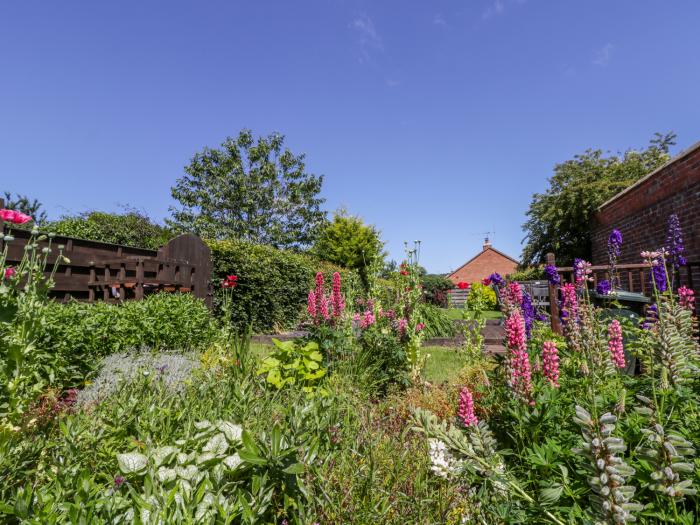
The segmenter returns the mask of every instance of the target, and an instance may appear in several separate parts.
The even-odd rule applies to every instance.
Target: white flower
[[[450,452],[444,442],[435,438],[428,439],[429,452],[429,456],[432,464],[431,469],[436,475],[447,479],[459,469],[459,463]]]

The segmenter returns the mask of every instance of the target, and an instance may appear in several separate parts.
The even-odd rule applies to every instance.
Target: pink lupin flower
[[[403,318],[402,318],[397,321],[396,326],[398,331],[400,335],[404,335],[406,331],[408,323],[407,319]]]
[[[558,382],[559,376],[559,361],[558,350],[554,341],[545,341],[543,345],[542,360],[542,369],[544,377],[548,380],[553,387],[557,388],[560,386]]]
[[[457,412],[457,415],[465,427],[474,426],[478,425],[478,418],[475,416],[473,402],[473,396],[469,389],[465,386],[460,392],[459,397],[459,404]]]
[[[307,311],[311,317],[315,319],[317,314],[316,307],[316,296],[313,290],[311,290],[308,295],[307,302]]]
[[[562,296],[562,319],[565,324],[576,323],[578,316],[578,302],[576,293],[576,287],[570,283],[565,283],[560,288]]]
[[[693,290],[684,286],[678,288],[679,303],[681,307],[692,312],[695,308],[695,299]]]
[[[608,348],[614,365],[618,368],[625,368],[625,363],[624,350],[623,346],[622,329],[619,322],[616,318],[608,325]]]
[[[514,310],[507,319],[505,325],[508,347],[510,351],[509,359],[510,371],[510,385],[516,395],[522,399],[533,405],[532,397],[531,368],[526,343],[525,326],[523,317],[519,310]]]
[[[9,279],[15,276],[16,274],[16,270],[12,267],[7,267],[4,272],[4,277],[5,279]]]
[[[333,313],[333,316],[337,318],[341,316],[345,306],[345,303],[341,293],[341,277],[339,272],[334,272],[332,280],[333,283],[331,300]]]
[[[321,313],[321,308],[322,302],[325,302],[324,285],[324,277],[322,272],[317,272],[315,279],[316,286],[315,291],[315,296],[316,302],[315,309],[317,313]]]
[[[367,309],[364,313],[360,322],[360,327],[364,329],[374,324],[376,320],[373,311]]]
[[[321,295],[321,298],[318,312],[322,318],[322,319],[327,320],[330,318],[328,306],[329,306],[328,298],[324,297],[326,296]]]

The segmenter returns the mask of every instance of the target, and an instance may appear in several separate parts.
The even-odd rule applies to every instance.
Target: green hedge
[[[148,296],[142,301],[130,301],[121,305],[76,303],[61,304],[52,302],[45,306],[44,322],[41,326],[37,346],[51,351],[54,361],[47,364],[55,376],[51,382],[66,387],[80,385],[86,376],[98,366],[101,357],[114,353],[143,347],[168,350],[185,350],[205,347],[210,342],[214,334],[213,318],[203,302],[188,294],[172,294],[161,293]]]
[[[359,286],[359,278],[355,272],[319,260],[309,255],[241,241],[225,240],[207,242],[212,252],[214,280],[215,288],[226,275],[233,274],[238,276],[238,285],[233,292],[234,321],[241,327],[246,326],[251,322],[255,332],[280,331],[295,328],[301,319],[306,303],[309,290],[313,287],[315,275],[319,270],[324,273],[330,291],[332,273],[338,270],[341,274],[344,292],[351,298]]]

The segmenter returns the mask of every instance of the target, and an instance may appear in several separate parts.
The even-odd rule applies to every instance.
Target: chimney
[[[486,249],[491,247],[491,245],[490,241],[488,237],[487,236],[484,240],[483,246],[483,250],[487,250]]]

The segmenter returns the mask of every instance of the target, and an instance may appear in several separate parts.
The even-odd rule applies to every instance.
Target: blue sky
[[[264,2],[200,1],[41,2],[25,0],[0,3],[0,189],[25,193],[42,200],[52,217],[91,209],[118,210],[121,204],[142,209],[159,221],[169,214],[170,188],[193,153],[247,127],[260,134],[282,132],[293,152],[306,152],[309,171],[326,176],[323,192],[329,212],[342,206],[380,228],[392,258],[401,257],[404,240],[422,239],[422,263],[433,272],[456,268],[481,248],[482,232],[493,231],[494,246],[516,257],[520,255],[524,215],[533,192],[543,190],[554,165],[591,146],[614,150],[644,146],[655,131],[676,131],[679,151],[700,139],[700,33],[700,2],[689,0],[639,2],[635,0],[573,2],[528,0],[394,1],[329,0]]]

